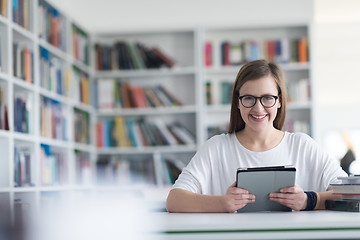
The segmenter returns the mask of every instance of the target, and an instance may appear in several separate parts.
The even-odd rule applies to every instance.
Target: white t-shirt
[[[202,146],[189,163],[183,170],[172,188],[181,188],[196,193],[211,195],[224,195],[230,185],[236,181],[236,172],[238,167],[259,167],[268,166],[291,165],[296,166],[296,177],[295,184],[299,185],[305,191],[314,191],[319,192],[326,191],[330,183],[339,182],[336,177],[348,175],[341,168],[337,160],[321,150],[314,140],[306,134],[285,132],[284,136],[280,143],[275,147],[269,150],[262,152],[254,152],[249,150],[242,146],[234,134],[224,134],[215,136],[210,139]]]

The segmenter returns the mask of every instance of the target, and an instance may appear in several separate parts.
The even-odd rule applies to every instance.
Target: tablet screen
[[[270,166],[272,167],[249,168],[241,168],[237,170],[237,187],[247,189],[250,193],[255,195],[256,199],[254,203],[249,203],[244,207],[238,210],[238,212],[248,212],[271,211],[291,211],[291,209],[285,206],[269,200],[269,193],[274,192],[279,192],[280,189],[284,187],[294,186],[295,182],[295,175],[296,169],[292,166]]]

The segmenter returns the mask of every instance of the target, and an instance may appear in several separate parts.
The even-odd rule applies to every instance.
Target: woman
[[[232,100],[229,129],[228,133],[212,137],[198,151],[176,181],[167,198],[167,211],[172,212],[233,212],[256,201],[256,197],[245,189],[237,188],[234,182],[237,168],[242,167],[257,167],[283,165],[294,165],[296,169],[296,177],[295,186],[281,189],[279,193],[273,193],[269,195],[270,200],[280,203],[294,210],[304,210],[323,209],[325,200],[334,197],[331,191],[326,191],[330,183],[338,182],[337,177],[347,175],[340,167],[337,161],[322,151],[310,137],[303,133],[291,133],[282,131],[286,112],[286,99],[285,82],[283,74],[277,65],[263,60],[258,60],[246,64],[240,70],[237,76],[232,95]]]

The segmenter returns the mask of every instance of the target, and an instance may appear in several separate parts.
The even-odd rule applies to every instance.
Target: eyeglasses
[[[266,108],[270,108],[274,106],[276,102],[279,97],[278,96],[268,95],[257,97],[250,95],[246,95],[242,96],[239,96],[240,101],[242,105],[246,108],[250,108],[256,105],[257,99],[259,99],[262,106]]]

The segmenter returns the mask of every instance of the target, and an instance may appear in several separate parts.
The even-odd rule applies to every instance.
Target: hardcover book
[[[344,199],[342,200],[326,200],[325,203],[325,208],[328,210],[341,211],[356,212],[360,212],[360,207],[359,209],[360,201],[360,200],[354,199]]]

